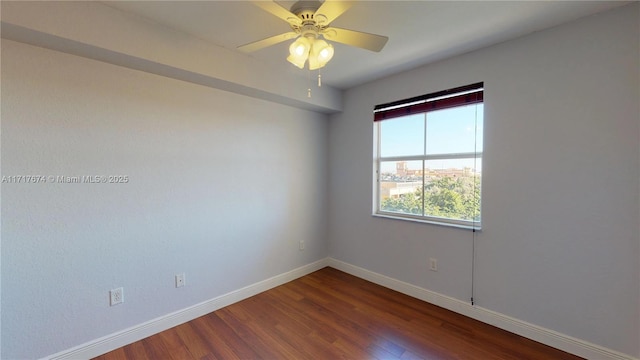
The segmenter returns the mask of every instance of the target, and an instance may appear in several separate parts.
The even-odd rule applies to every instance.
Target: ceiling
[[[378,53],[334,43],[335,56],[322,71],[323,83],[341,89],[353,87],[378,78],[515,38],[527,34],[626,4],[631,1],[404,1],[354,1],[351,8],[333,22],[333,26],[388,36],[389,40],[384,49]],[[134,14],[225,48],[232,50],[241,45],[289,31],[288,24],[247,1],[108,1],[103,4]],[[299,74],[306,77],[309,70],[300,70],[286,61],[290,40],[247,55],[269,64],[275,71]],[[295,1],[276,1],[288,10]]]

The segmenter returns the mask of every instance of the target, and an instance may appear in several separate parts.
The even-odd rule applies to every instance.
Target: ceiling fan
[[[309,60],[309,70],[318,69],[326,65],[333,55],[333,46],[321,38],[331,41],[361,48],[376,52],[381,51],[389,37],[330,26],[330,23],[350,8],[353,3],[346,1],[336,1],[326,0],[322,2],[315,0],[313,1],[298,1],[288,10],[274,1],[253,1],[255,5],[289,23],[292,31],[240,46],[237,49],[244,52],[251,52],[289,40],[297,38],[289,47],[290,54],[287,60],[300,68],[304,68],[305,63]]]

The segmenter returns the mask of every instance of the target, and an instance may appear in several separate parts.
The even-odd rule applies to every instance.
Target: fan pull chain
[[[307,96],[309,98],[311,98],[311,70],[309,70],[308,73],[308,86],[309,84]]]
[[[318,81],[317,86],[320,87],[322,86],[322,77],[321,72],[322,71],[318,70]],[[309,84],[309,88],[307,90],[307,97],[310,98],[311,98],[311,87]],[[311,71],[309,71],[308,74],[308,80],[310,84],[311,82]]]

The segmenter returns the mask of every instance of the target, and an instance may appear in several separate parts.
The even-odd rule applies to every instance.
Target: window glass
[[[480,142],[477,145],[481,150],[482,146],[482,119],[481,115],[476,119],[476,114],[482,114],[484,106],[480,105],[470,105],[430,112],[427,115],[427,134],[426,138],[427,150],[426,154],[466,153],[475,151],[476,141]]]
[[[425,114],[419,114],[395,119],[392,121],[381,122],[380,130],[381,156],[388,157],[410,155],[420,155],[424,154],[424,124]]]
[[[403,213],[423,215],[422,200],[418,196],[420,190],[423,184],[423,161],[391,161],[381,163],[380,186],[380,208],[385,211]]]
[[[481,159],[467,158],[461,159],[428,160],[425,164],[425,180],[424,184],[425,214],[436,217],[441,217],[460,220],[480,221],[480,185],[481,175],[478,170],[481,166]]]

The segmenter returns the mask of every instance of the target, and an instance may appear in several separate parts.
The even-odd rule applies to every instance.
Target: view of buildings
[[[387,198],[397,198],[402,195],[415,193],[422,185],[424,176],[425,185],[428,185],[431,181],[444,178],[479,177],[481,173],[474,171],[472,167],[436,169],[427,168],[421,169],[410,169],[406,161],[398,161],[396,164],[396,169],[395,173],[391,172],[383,172],[380,176],[380,199],[383,200]]]

